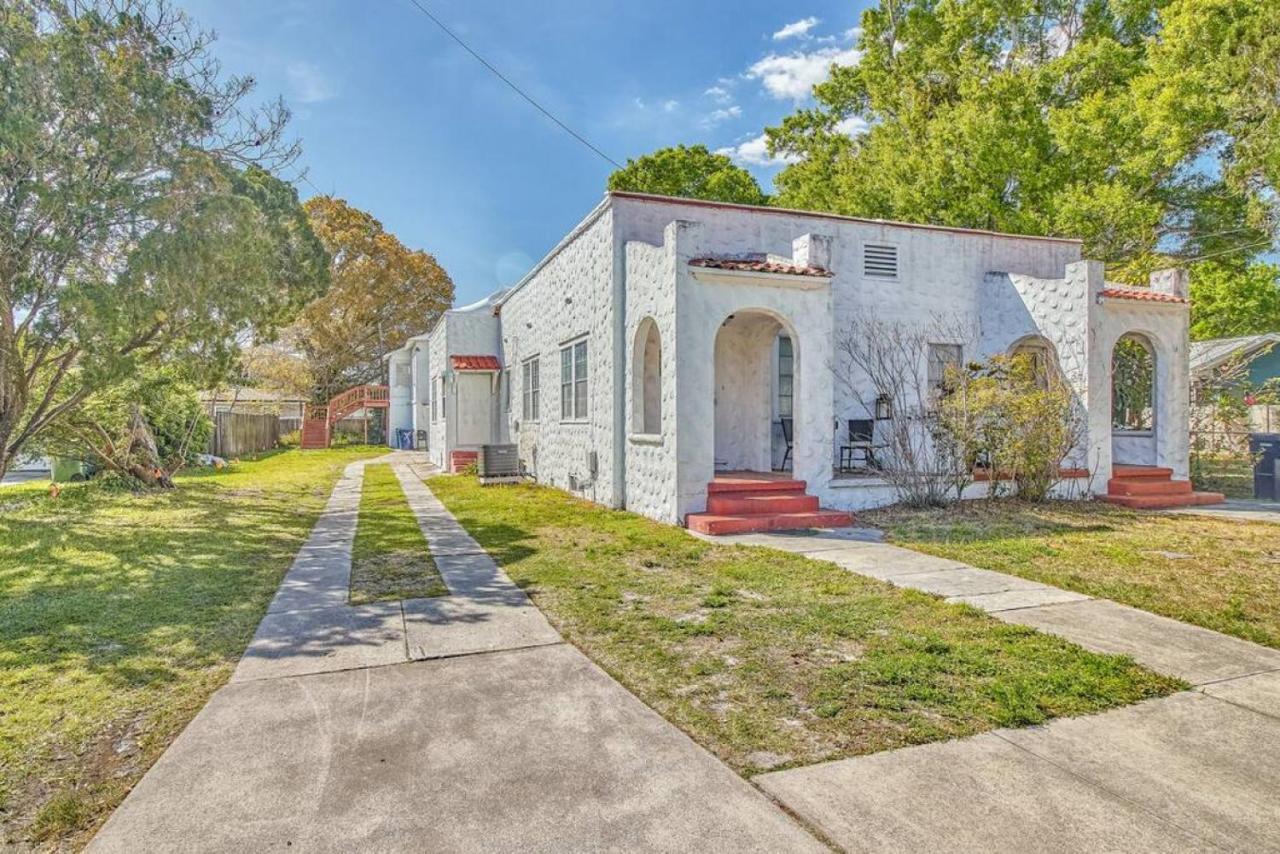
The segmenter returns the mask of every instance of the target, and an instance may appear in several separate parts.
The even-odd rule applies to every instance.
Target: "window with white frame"
[[[584,420],[587,416],[587,340],[582,340],[561,348],[561,420]]]
[[[535,356],[522,362],[522,420],[535,422],[539,420],[539,414],[540,358]]]
[[[794,402],[794,353],[792,340],[789,336],[783,335],[778,338],[778,413],[780,417],[792,417]]]
[[[438,405],[439,395],[437,391],[437,378],[432,377],[430,388],[430,407],[431,419],[433,422],[438,420]]]
[[[930,343],[928,347],[928,371],[927,378],[929,388],[935,400],[945,393],[948,370],[959,369],[962,365],[962,346],[954,344]]]

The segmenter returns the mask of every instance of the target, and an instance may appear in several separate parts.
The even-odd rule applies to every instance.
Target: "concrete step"
[[[793,479],[752,477],[748,475],[720,475],[707,486],[708,494],[764,492],[804,492],[807,487],[806,481]]]
[[[1115,464],[1112,468],[1112,478],[1126,480],[1152,478],[1170,480],[1174,474],[1171,468],[1152,466],[1142,466]]]
[[[457,474],[469,466],[478,462],[478,451],[456,450],[451,452],[450,457],[450,471]]]
[[[745,515],[813,512],[819,510],[819,501],[817,497],[796,491],[761,491],[754,492],[714,493],[708,495],[707,512],[718,515]]]
[[[1167,480],[1151,478],[1113,478],[1108,481],[1108,493],[1112,495],[1125,495],[1129,496],[1146,495],[1168,495],[1187,494],[1193,491],[1192,483],[1186,480]]]
[[[1099,496],[1100,500],[1132,509],[1162,509],[1223,503],[1225,499],[1224,494],[1213,492],[1191,492],[1180,494],[1148,495],[1111,495]]]
[[[728,515],[709,513],[694,513],[686,516],[686,524],[689,529],[703,534],[722,535],[777,530],[847,527],[853,524],[853,515],[842,511],[819,510],[814,512],[745,514]]]

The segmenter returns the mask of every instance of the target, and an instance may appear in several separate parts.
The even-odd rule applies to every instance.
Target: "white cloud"
[[[742,108],[738,105],[733,105],[728,107],[716,109],[705,117],[702,123],[706,126],[714,125],[727,120],[741,117],[742,113]]]
[[[753,64],[745,73],[746,78],[760,80],[766,91],[774,98],[801,101],[809,96],[813,86],[826,80],[831,65],[856,65],[861,57],[861,50],[832,46],[808,52],[799,51],[786,55],[770,54]]]
[[[771,39],[778,41],[794,38],[808,38],[810,31],[821,21],[816,17],[811,16],[788,24],[773,34]]]
[[[673,112],[679,105],[679,101],[672,99],[665,101],[662,105],[663,112]]]
[[[784,155],[780,157],[773,157],[769,155],[767,147],[767,139],[764,133],[736,145],[717,149],[715,153],[727,156],[741,164],[767,167],[772,166],[778,166],[798,162],[799,158],[789,155]]]
[[[835,129],[839,132],[851,137],[856,137],[865,133],[869,130],[869,125],[866,120],[856,116],[851,116],[842,120],[836,124]]]
[[[732,96],[728,89],[720,85],[715,85],[706,89],[703,94],[713,99],[718,102],[723,103],[730,101]]]
[[[309,62],[298,61],[289,64],[285,70],[294,98],[301,103],[315,103],[332,99],[336,94],[336,88],[319,66]]]

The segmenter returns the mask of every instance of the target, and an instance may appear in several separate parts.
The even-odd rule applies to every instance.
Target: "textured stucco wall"
[[[554,255],[502,304],[500,312],[504,362],[512,367],[512,405],[508,418],[509,434],[519,446],[522,459],[540,481],[568,490],[574,477],[578,495],[609,506],[620,506],[624,497],[614,454],[621,437],[615,433],[615,370],[622,368],[615,357],[618,333],[614,326],[622,307],[616,303],[614,290],[621,249],[614,241],[612,212],[606,211]],[[588,343],[588,412],[586,420],[560,419],[560,346],[585,337]],[[540,359],[541,397],[540,418],[537,423],[521,423],[519,401],[522,393],[519,364],[536,353]],[[597,467],[593,478],[588,467],[588,453],[595,451]]]
[[[1189,309],[1186,305],[1103,298],[1093,304],[1090,325],[1092,374],[1097,376],[1098,412],[1090,411],[1099,426],[1098,435],[1110,438],[1106,472],[1114,462],[1171,467],[1175,478],[1186,479],[1189,475]],[[1155,415],[1154,436],[1149,438],[1118,435],[1111,437],[1111,361],[1115,343],[1128,332],[1143,335],[1155,350]]]
[[[626,319],[624,339],[627,345],[625,383],[625,410],[628,414],[624,467],[626,508],[635,512],[673,524],[680,521],[677,503],[677,433],[678,403],[676,398],[677,376],[681,368],[677,360],[675,280],[675,230],[671,227],[663,236],[663,244],[654,246],[641,242],[628,242],[624,248],[624,271],[626,286]],[[636,396],[640,390],[637,375],[643,376],[643,363],[636,348],[644,346],[640,330],[650,320],[657,328],[661,349],[661,431],[658,435],[644,434],[643,425],[636,422],[638,411]]]
[[[769,467],[771,431],[776,431],[776,334],[783,328],[795,347],[795,446],[792,469],[827,506],[858,508],[887,503],[893,494],[883,483],[854,485],[833,478],[832,468],[844,420],[865,416],[854,393],[833,380],[836,343],[864,316],[917,325],[937,321],[955,331],[969,358],[992,355],[1031,335],[1047,338],[1090,420],[1085,458],[1093,471],[1110,472],[1110,349],[1123,331],[1144,331],[1167,357],[1160,360],[1158,421],[1171,431],[1156,442],[1156,459],[1185,472],[1185,406],[1172,387],[1180,367],[1185,379],[1185,308],[1097,300],[1103,279],[1101,264],[1080,261],[1080,244],[845,220],[791,213],[701,206],[617,197],[584,220],[501,305],[500,325],[467,327],[467,345],[432,346],[429,364],[438,365],[446,352],[497,352],[510,370],[510,405],[499,421],[538,480],[568,489],[572,478],[585,498],[673,522],[705,507],[707,485],[717,464]],[[691,258],[764,252],[828,267],[831,283],[705,275],[687,265]],[[662,432],[646,436],[634,422],[638,329],[647,318],[657,325],[661,340]],[[590,351],[589,414],[582,422],[560,418],[560,347],[585,336]],[[541,418],[535,423],[521,423],[521,363],[536,352],[541,360]],[[886,243],[898,248],[899,276],[889,281],[863,275],[862,255],[866,243]],[[716,336],[729,315],[739,316],[720,348]],[[586,470],[589,450],[597,454],[596,477]],[[717,430],[717,396],[723,401]],[[727,418],[733,409],[750,417]]]

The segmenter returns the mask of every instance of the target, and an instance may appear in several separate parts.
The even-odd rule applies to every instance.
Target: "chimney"
[[[1160,293],[1167,294],[1185,299],[1189,297],[1189,271],[1184,268],[1170,268],[1155,271],[1149,275],[1149,283],[1152,290]]]
[[[798,266],[819,268],[830,271],[831,267],[831,249],[832,237],[808,233],[793,240],[792,263]]]

